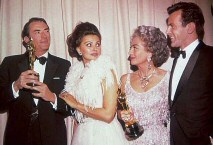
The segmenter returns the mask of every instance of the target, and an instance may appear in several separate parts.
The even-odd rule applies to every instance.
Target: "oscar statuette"
[[[34,63],[36,59],[35,51],[36,51],[34,46],[33,41],[31,38],[30,40],[27,44],[27,48],[29,59],[28,58],[29,64],[29,68],[30,70],[34,70]],[[35,86],[35,84],[34,83],[30,83],[27,85],[31,86]],[[37,75],[39,80],[39,74],[36,74],[36,77]]]
[[[125,136],[129,141],[137,139],[139,137],[143,134],[144,130],[142,126],[141,125],[140,126],[138,122],[135,118],[129,121],[125,122]],[[120,104],[121,108],[121,110],[124,110],[128,111],[129,109],[129,108],[126,98],[126,94],[121,92],[120,88],[119,90],[118,88],[118,103]]]

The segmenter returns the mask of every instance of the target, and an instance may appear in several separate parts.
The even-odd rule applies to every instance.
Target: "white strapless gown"
[[[105,56],[100,56],[96,61],[92,61],[84,67],[83,62],[78,62],[72,65],[67,75],[66,81],[65,90],[74,96],[75,96],[76,100],[81,103],[92,108],[103,108],[103,91],[101,83],[104,78],[106,81],[106,85],[109,86],[115,83],[111,70],[115,70],[113,71],[116,72],[115,66],[109,58]],[[124,132],[122,128],[115,115],[115,117],[111,123],[107,123],[102,121],[91,118],[85,115],[78,111],[75,111],[75,118],[79,123],[77,127],[74,132],[72,139],[72,145],[127,145],[129,144],[125,137]],[[87,107],[84,108],[87,109]]]

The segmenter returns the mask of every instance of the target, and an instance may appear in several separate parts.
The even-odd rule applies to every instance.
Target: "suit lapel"
[[[48,54],[48,58],[45,71],[44,80],[43,82],[48,85],[49,83],[50,85],[50,83],[53,78],[55,72],[58,66],[58,65],[54,60],[53,56],[50,54]]]
[[[169,81],[169,98],[168,99],[170,100],[168,100],[170,108],[172,104],[171,98],[172,84],[172,80],[175,66],[176,66],[177,61],[178,57],[177,57],[175,58],[174,58],[172,67],[171,72],[170,78]]]
[[[186,68],[185,68],[181,77],[175,93],[173,103],[177,100],[178,96],[180,96],[181,93],[184,87],[187,83],[188,80],[190,76],[197,61],[199,54],[201,46],[202,48],[203,43],[201,41],[194,51],[191,56],[186,66]]]

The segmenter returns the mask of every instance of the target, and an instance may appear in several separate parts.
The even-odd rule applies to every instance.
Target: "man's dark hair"
[[[202,11],[199,6],[194,3],[188,2],[179,2],[167,8],[167,11],[169,15],[176,11],[181,10],[182,12],[181,17],[182,15],[182,25],[185,26],[191,22],[194,22],[196,26],[196,30],[198,37],[199,40],[203,40],[204,34],[204,24],[205,22],[204,17]]]
[[[24,25],[21,36],[22,38],[23,41],[24,40],[25,35],[26,36],[29,37],[29,27],[32,22],[43,22],[49,27],[45,19],[37,17],[32,17],[34,18],[29,19],[29,21]],[[26,47],[27,43],[26,45],[26,42],[22,41],[24,42],[21,43]]]

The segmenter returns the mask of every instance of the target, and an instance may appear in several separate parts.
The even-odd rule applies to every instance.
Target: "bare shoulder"
[[[127,79],[128,73],[123,75],[122,75],[120,79],[120,84],[121,92],[125,92],[125,87]]]
[[[121,76],[120,81],[122,82],[126,82],[127,78],[127,75],[129,74],[125,74]]]

